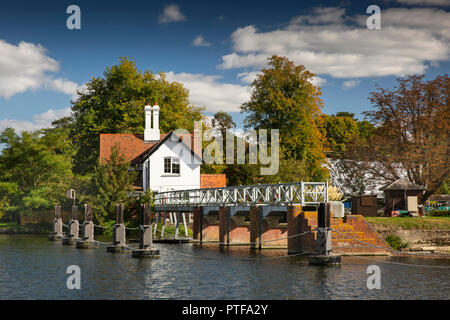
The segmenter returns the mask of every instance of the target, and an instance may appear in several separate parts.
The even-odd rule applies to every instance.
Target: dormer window
[[[171,157],[168,157],[164,158],[164,173],[167,174],[174,174],[179,175],[180,173],[180,163],[179,158]]]

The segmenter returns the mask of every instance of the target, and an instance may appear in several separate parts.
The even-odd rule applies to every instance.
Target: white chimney
[[[144,141],[159,141],[160,139],[159,120],[159,107],[156,103],[152,108],[150,105],[145,106],[145,124],[144,137]],[[153,117],[153,122],[152,120]]]

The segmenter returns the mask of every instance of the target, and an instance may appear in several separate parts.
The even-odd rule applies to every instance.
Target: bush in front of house
[[[437,217],[450,217],[450,210],[433,210],[426,212],[426,216]]]

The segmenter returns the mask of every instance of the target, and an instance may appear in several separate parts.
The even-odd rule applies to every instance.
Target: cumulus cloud
[[[259,73],[258,71],[253,71],[251,72],[246,72],[238,73],[237,76],[240,80],[240,82],[247,85],[252,83],[256,78]],[[317,86],[321,86],[325,85],[326,81],[326,79],[316,76],[314,76],[311,81],[313,85]]]
[[[70,115],[72,109],[68,108],[62,109],[50,109],[45,112],[40,114],[34,115],[32,121],[19,120],[11,119],[4,119],[0,120],[0,131],[6,128],[10,127],[15,129],[19,134],[23,131],[31,131],[49,127],[51,126],[51,122],[57,119],[59,119]]]
[[[173,4],[172,5],[168,5],[164,7],[163,12],[159,17],[158,20],[159,23],[166,24],[174,22],[186,21],[186,16],[181,13],[179,5]]]
[[[365,27],[368,15],[361,15],[350,17],[345,16],[345,10],[337,8],[316,8],[311,14],[293,18],[286,27],[261,33],[254,25],[237,28],[231,35],[233,52],[223,56],[219,69],[247,68],[266,68],[267,58],[274,54],[286,56],[297,64],[302,64],[317,75],[328,75],[338,78],[353,78],[383,76],[403,76],[410,74],[424,73],[428,66],[449,59],[450,13],[434,8],[393,8],[382,11],[382,30],[370,30]],[[353,24],[344,23],[349,19]]]
[[[212,44],[210,43],[205,41],[202,35],[199,35],[193,40],[192,45],[195,46],[209,46]]]
[[[169,81],[174,81],[182,83],[189,91],[190,95],[190,99],[193,104],[201,107],[205,107],[205,111],[210,112],[216,112],[220,110],[227,112],[240,112],[239,106],[250,98],[250,90],[247,86],[243,86],[236,84],[222,83],[218,81],[222,76],[215,76],[199,74],[181,73],[177,74],[171,71],[166,73],[166,79]]]
[[[255,71],[253,72],[246,72],[238,73],[237,77],[239,78],[241,83],[245,84],[249,84],[253,82],[256,78],[259,72]]]
[[[397,0],[397,2],[401,4],[423,6],[449,6],[450,4],[450,0]]]
[[[359,85],[361,81],[358,79],[354,79],[350,80],[343,82],[342,87],[342,89],[347,90],[351,89]]]
[[[22,41],[17,46],[0,40],[0,97],[9,98],[14,95],[20,93],[30,90],[34,90],[42,88],[59,92],[75,97],[79,86],[74,82],[60,78],[55,78],[52,73],[59,72],[59,63],[48,56],[47,50],[41,45]]]

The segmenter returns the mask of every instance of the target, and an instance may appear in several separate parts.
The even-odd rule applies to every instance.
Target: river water
[[[43,235],[0,235],[0,299],[242,299],[394,299],[449,299],[450,259],[398,257],[342,257],[342,266],[328,267],[308,266],[308,258],[299,256],[284,257],[286,252],[270,250],[254,253],[245,248],[236,248],[224,250],[214,246],[197,246],[190,244],[154,244],[161,252],[160,259],[136,259],[131,257],[131,252],[108,254],[104,246],[89,250],[81,250],[71,246],[64,246],[59,242],[51,242]],[[68,276],[65,269],[70,265],[78,265],[81,270],[81,289],[68,290],[66,283]],[[378,265],[380,269],[381,288],[369,290],[367,284],[369,265]]]

